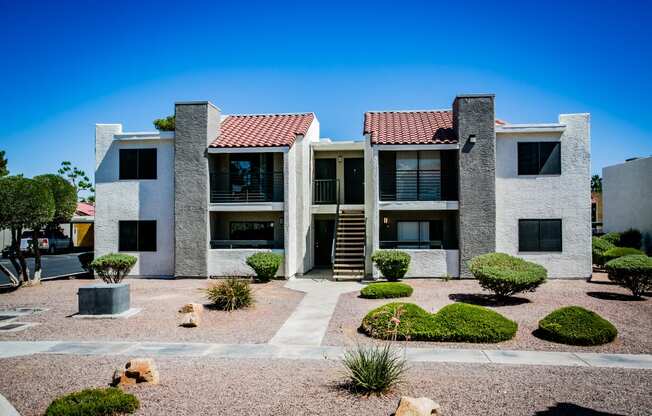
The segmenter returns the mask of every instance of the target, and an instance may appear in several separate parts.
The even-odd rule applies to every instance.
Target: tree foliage
[[[6,154],[4,150],[0,150],[0,177],[3,177],[9,175],[8,164],[8,159],[6,159],[5,154]]]
[[[169,116],[165,118],[159,119],[154,120],[153,123],[156,129],[162,131],[174,131],[175,129],[175,116],[173,115],[174,116]]]
[[[93,202],[95,189],[88,175],[81,169],[72,165],[70,161],[64,161],[61,163],[61,167],[58,171],[58,174],[64,177],[66,177],[76,190],[79,199],[85,202],[92,198]],[[91,194],[86,198],[79,195],[82,192],[88,192]]]
[[[34,180],[40,182],[50,189],[54,199],[55,208],[52,223],[59,224],[69,222],[76,210],[77,200],[77,193],[73,185],[61,176],[53,174],[46,174],[34,177]]]
[[[602,178],[598,175],[593,175],[591,178],[591,191],[594,192],[598,193],[602,193]]]

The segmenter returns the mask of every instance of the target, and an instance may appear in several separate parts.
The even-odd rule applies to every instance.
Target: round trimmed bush
[[[422,341],[486,343],[494,343],[512,339],[517,331],[517,324],[494,311],[480,306],[459,303],[448,305],[441,309],[436,314],[431,314],[414,304],[406,303],[390,303],[370,311],[363,320],[360,329],[364,333],[374,338],[387,339],[397,339]]]
[[[235,278],[226,278],[210,286],[206,291],[206,296],[215,308],[222,310],[231,311],[251,306],[254,301],[249,282],[246,280]]]
[[[617,337],[617,329],[608,321],[593,312],[578,306],[569,306],[555,310],[540,321],[538,332],[542,338],[555,342],[571,345],[580,345],[584,346],[599,345],[611,342]]]
[[[369,299],[392,298],[409,297],[413,292],[413,288],[405,283],[395,282],[378,282],[376,283],[371,283],[362,289],[360,297]]]
[[[652,288],[652,258],[644,255],[629,255],[609,261],[605,267],[608,273],[609,279],[617,283],[617,284],[630,290],[634,296],[639,297]]]
[[[543,266],[503,253],[491,253],[474,257],[469,263],[469,267],[473,275],[477,278],[480,285],[485,289],[493,292],[500,297],[505,297],[522,292],[534,292],[537,287],[546,282],[547,276],[547,271]]]
[[[280,254],[269,252],[260,252],[249,256],[246,260],[246,264],[252,268],[256,274],[256,280],[266,282],[275,277],[283,258]]]
[[[637,249],[641,249],[642,236],[641,232],[636,229],[631,228],[621,233],[619,242],[618,246],[623,247],[628,247]]]
[[[105,283],[120,283],[137,262],[137,258],[131,255],[123,254],[110,253],[94,259],[89,266]]]
[[[112,388],[105,388],[87,389],[66,395],[56,399],[49,405],[44,416],[107,416],[127,414],[132,413],[139,408],[139,401],[133,394],[124,393],[121,389],[110,387]]]
[[[618,246],[620,243],[621,233],[617,232],[609,232],[600,237],[602,239],[614,245],[614,246]]]
[[[610,261],[624,256],[635,255],[642,255],[646,254],[637,249],[632,248],[628,247],[615,247],[608,250],[603,253],[603,260],[605,264]]]
[[[605,261],[604,260],[604,254],[606,251],[615,247],[613,244],[606,240],[598,237],[592,237],[592,261],[594,265],[600,266],[604,266]]]
[[[403,251],[397,250],[376,250],[372,256],[372,260],[377,266],[380,271],[385,278],[390,281],[395,281],[404,277],[408,270],[411,259],[410,255]]]

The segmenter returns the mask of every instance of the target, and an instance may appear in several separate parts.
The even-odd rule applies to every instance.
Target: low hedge
[[[246,264],[252,268],[256,274],[256,279],[260,281],[269,281],[275,277],[283,258],[280,254],[269,252],[260,252],[249,256],[246,260]]]
[[[617,247],[608,241],[598,237],[593,236],[592,239],[592,261],[594,265],[600,266],[604,266],[605,261],[604,260],[604,254],[607,250]]]
[[[632,248],[628,247],[614,247],[609,249],[603,253],[603,260],[605,264],[610,261],[624,256],[635,255],[642,255],[646,254],[637,249]]]
[[[630,290],[634,296],[639,297],[649,290],[652,290],[652,258],[644,255],[629,255],[609,261],[605,267],[608,273],[609,279],[617,283],[617,284]]]
[[[377,283],[371,283],[362,289],[360,297],[369,299],[392,298],[409,297],[413,292],[413,288],[405,283],[393,282],[379,282]]]
[[[370,311],[362,321],[360,331],[374,338],[422,341],[486,343],[494,343],[512,339],[517,331],[517,324],[498,313],[483,307],[460,303],[448,305],[441,309],[436,314],[431,314],[414,304],[406,303],[390,303]]]
[[[469,263],[469,267],[472,273],[482,287],[486,290],[493,291],[498,297],[506,297],[521,292],[533,292],[536,288],[547,280],[547,271],[543,266],[503,253],[491,253],[474,257]]]
[[[120,283],[137,262],[137,258],[131,255],[123,254],[109,253],[93,260],[89,266],[105,283]]]
[[[134,395],[126,393],[117,388],[98,388],[94,389],[87,389],[66,395],[56,399],[46,409],[45,416],[107,416],[127,414],[132,413],[139,408],[139,401]]]
[[[618,246],[620,243],[621,233],[617,232],[610,232],[601,236],[600,238],[610,243],[615,246]]]
[[[94,252],[86,252],[78,255],[78,259],[80,263],[81,267],[84,271],[89,272],[91,271],[90,265],[94,259]]]
[[[593,312],[578,306],[569,306],[567,307],[559,308],[548,315],[539,322],[538,335],[545,339],[555,342],[571,345],[580,345],[584,346],[599,345],[611,342],[617,337],[617,329],[608,321]]]
[[[376,250],[372,256],[372,260],[377,266],[380,271],[385,278],[390,281],[395,281],[403,278],[408,271],[411,259],[410,255],[405,252],[398,250]]]

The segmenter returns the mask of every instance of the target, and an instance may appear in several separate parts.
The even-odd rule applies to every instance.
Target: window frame
[[[157,220],[118,220],[118,252],[157,252],[157,241],[158,237],[157,228]],[[132,246],[124,247],[122,239],[123,227],[129,224],[135,224],[136,227],[135,232],[135,248]],[[153,237],[153,241],[151,245],[142,244],[141,239],[141,226],[146,225],[153,225],[154,236]],[[148,248],[140,247],[144,245]]]
[[[272,220],[267,221],[265,220],[261,220],[245,221],[238,220],[234,221],[229,221],[229,225],[228,232],[229,240],[238,241],[258,241],[256,240],[265,241],[276,241],[276,221]],[[233,228],[232,230],[234,224],[263,224],[267,225],[271,224],[272,240],[260,239],[247,239],[241,240],[233,239],[232,236]]]
[[[561,140],[550,140],[548,141],[521,141],[517,142],[516,156],[517,162],[517,176],[560,176],[562,173],[562,144]],[[558,172],[548,173],[541,173],[546,161],[541,161],[541,150],[542,144],[549,144],[554,143],[556,148],[558,145],[559,151]],[[521,163],[521,145],[536,145],[537,173],[523,173]],[[554,151],[554,146],[551,153],[551,155]]]
[[[158,147],[148,147],[146,148],[123,148],[119,149],[118,160],[118,180],[124,181],[143,180],[158,180]],[[153,161],[153,177],[146,177],[142,174],[140,164],[141,154],[145,152],[154,152]],[[123,172],[123,151],[125,155],[129,152],[135,152],[135,167],[132,167],[135,172],[134,177],[125,174],[128,172]]]
[[[529,218],[518,219],[518,253],[563,253],[563,220],[560,218],[545,218],[543,219]],[[559,227],[559,249],[542,249],[541,226],[541,222],[557,222]],[[537,222],[537,230],[536,249],[524,249],[523,246],[521,235],[522,224],[527,222]]]

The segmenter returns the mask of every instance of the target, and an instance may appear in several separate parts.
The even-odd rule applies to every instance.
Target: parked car
[[[39,250],[52,254],[56,253],[57,251],[68,250],[72,247],[72,241],[70,237],[65,236],[61,230],[51,230],[47,231],[43,231],[39,232],[38,241]],[[21,251],[26,252],[30,251],[30,243],[33,237],[33,231],[24,231],[21,236],[20,247]]]

